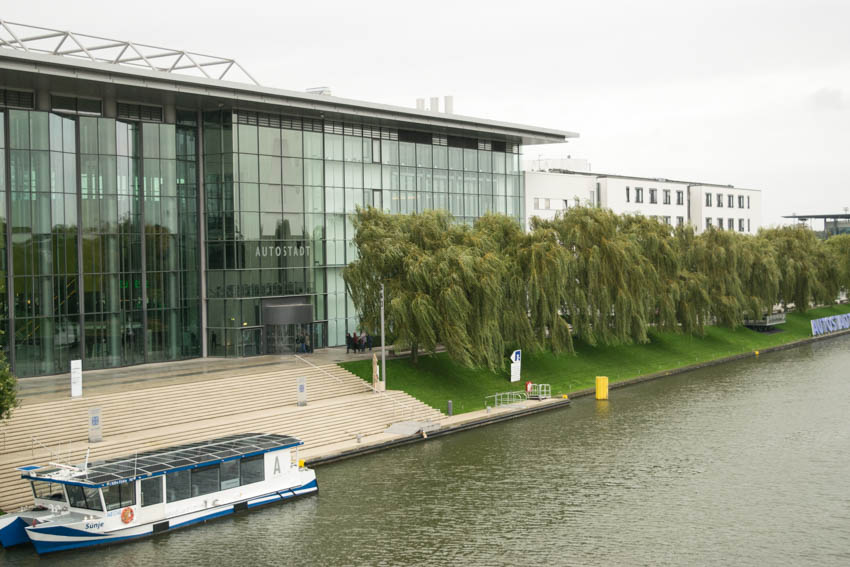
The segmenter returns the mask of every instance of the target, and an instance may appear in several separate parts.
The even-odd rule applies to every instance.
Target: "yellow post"
[[[608,400],[608,377],[604,376],[596,376],[596,400]]]
[[[758,357],[759,355],[759,351],[757,350],[753,351],[755,352],[755,356]]]

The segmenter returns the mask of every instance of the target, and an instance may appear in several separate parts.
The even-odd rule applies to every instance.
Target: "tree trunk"
[[[414,365],[418,363],[418,344],[414,342],[411,346],[411,358],[412,362]]]

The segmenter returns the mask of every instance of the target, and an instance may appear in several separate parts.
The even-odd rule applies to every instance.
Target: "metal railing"
[[[530,399],[542,400],[551,398],[551,384],[536,384],[532,384],[532,385],[527,397]]]
[[[525,392],[514,391],[512,392],[502,392],[485,397],[485,407],[502,407],[527,401],[528,397]]]

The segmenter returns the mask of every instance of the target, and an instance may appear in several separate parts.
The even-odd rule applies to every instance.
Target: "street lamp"
[[[385,297],[384,292],[384,283],[381,284],[380,301],[381,312],[380,316],[381,322],[381,375],[384,385],[384,390],[386,390],[386,362],[385,351],[384,312]]]

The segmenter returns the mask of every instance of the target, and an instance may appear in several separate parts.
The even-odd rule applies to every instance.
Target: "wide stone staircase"
[[[8,423],[0,426],[0,508],[8,512],[31,503],[32,495],[27,482],[23,481],[15,467],[50,462],[81,463],[90,447],[90,461],[128,455],[146,450],[236,433],[253,432],[288,434],[300,438],[310,450],[382,432],[393,422],[412,420],[437,420],[443,417],[441,413],[400,391],[373,392],[365,382],[335,364],[325,366],[228,372],[228,377],[203,381],[144,388],[128,385],[126,391],[91,395],[82,398],[26,403],[16,410]],[[89,408],[100,408],[103,441],[89,445],[88,440]],[[306,376],[308,401],[306,406],[297,406],[297,379]]]

